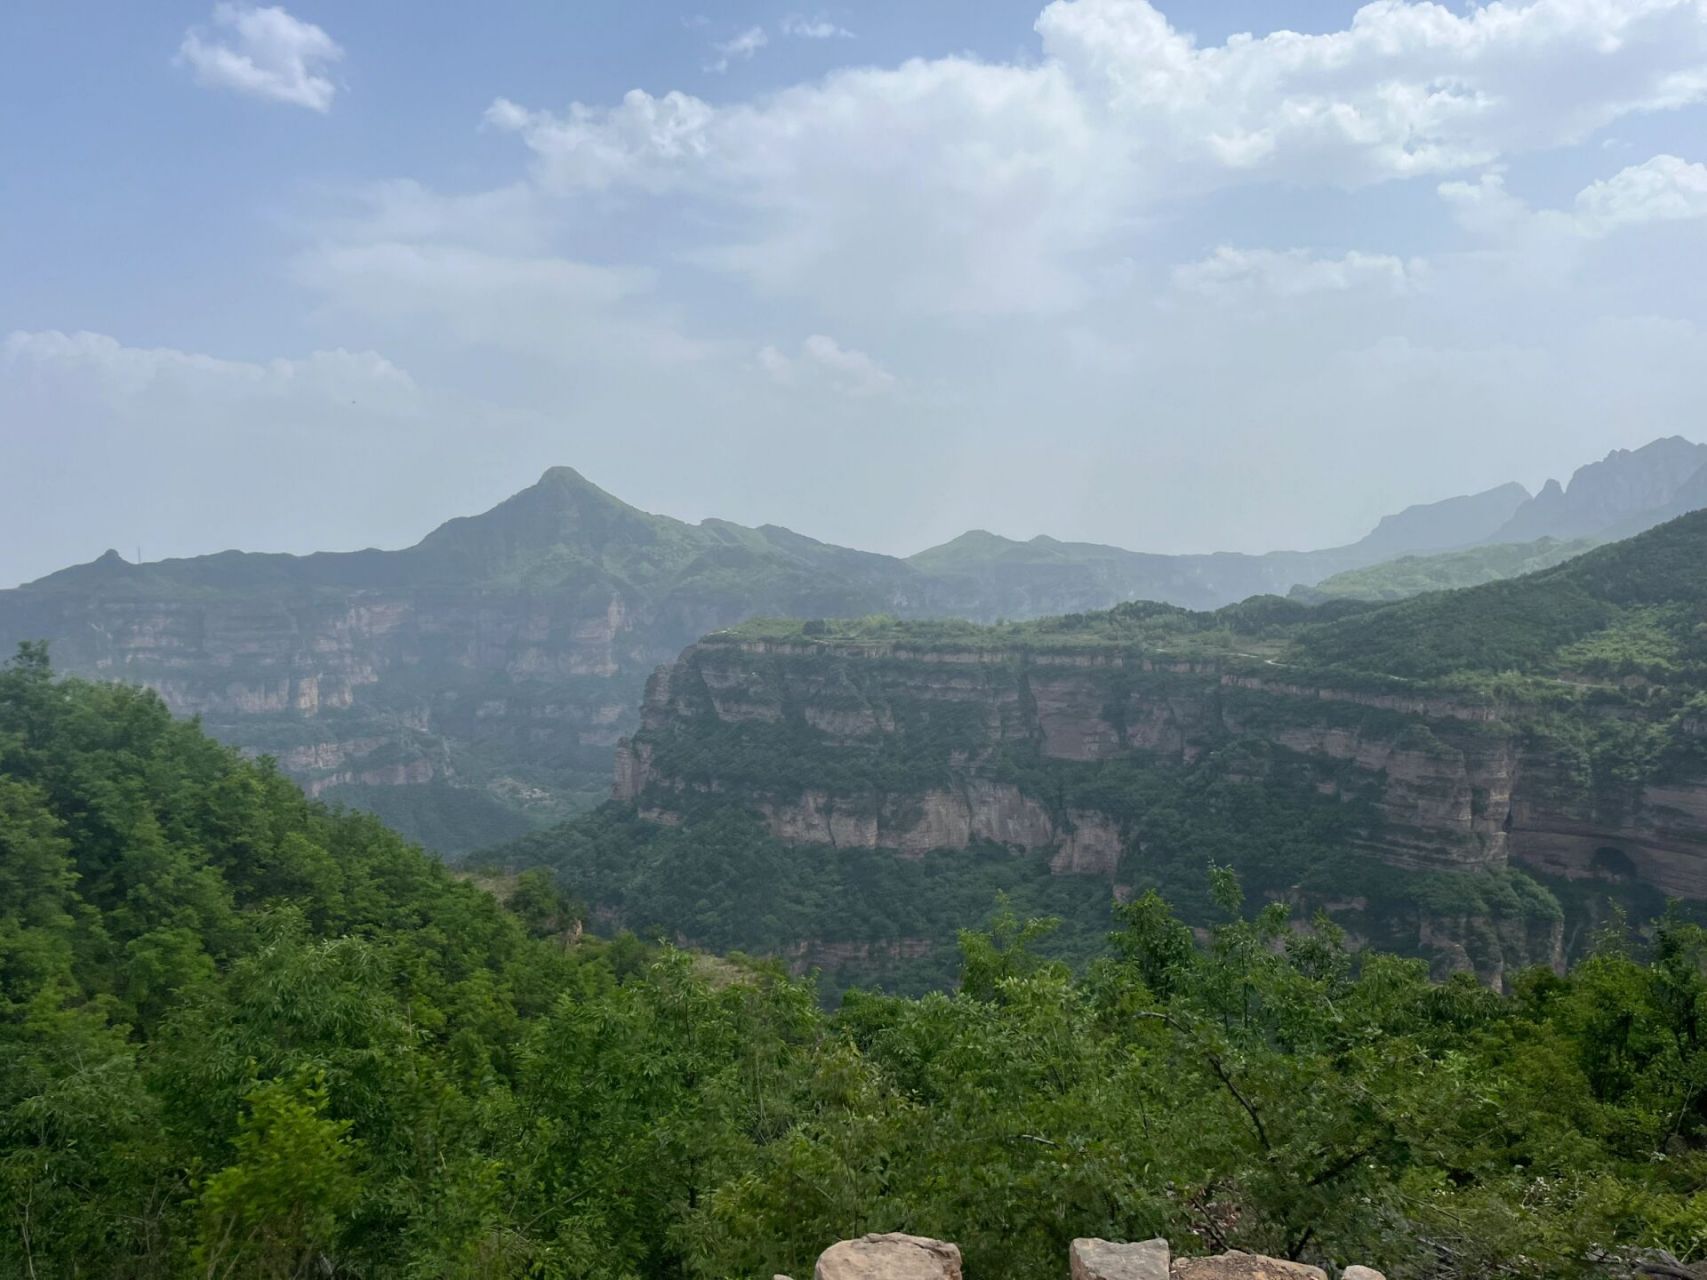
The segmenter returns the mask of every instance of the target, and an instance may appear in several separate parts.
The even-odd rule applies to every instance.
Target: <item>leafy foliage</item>
[[[907,1229],[959,1240],[974,1273],[999,1279],[1054,1271],[1071,1237],[1168,1235],[1185,1252],[1238,1246],[1328,1262],[1374,1261],[1393,1277],[1588,1276],[1608,1251],[1662,1246],[1687,1260],[1707,1250],[1707,933],[1673,916],[1660,921],[1645,959],[1615,929],[1572,975],[1528,972],[1503,999],[1462,978],[1435,986],[1419,963],[1353,951],[1326,920],[1299,931],[1278,903],[1248,915],[1237,879],[1217,868],[1207,896],[1220,917],[1197,941],[1154,891],[1115,909],[1111,939],[1078,978],[1049,953],[1050,923],[999,913],[989,934],[965,934],[960,990],[914,998],[849,992],[835,1015],[777,969],[582,937],[575,898],[538,873],[498,884],[512,911],[365,818],[313,805],[267,767],[241,760],[133,689],[55,680],[33,649],[0,675],[0,1223],[0,1273],[23,1276],[712,1277],[802,1273],[828,1241],[868,1230]]]

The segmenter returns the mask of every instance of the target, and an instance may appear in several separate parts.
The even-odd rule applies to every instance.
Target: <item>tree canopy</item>
[[[1463,978],[1434,985],[1419,962],[1353,950],[1330,923],[1292,921],[1280,905],[1244,904],[1236,877],[1218,870],[1209,886],[1224,922],[1193,934],[1154,892],[1116,907],[1108,945],[1076,969],[1046,954],[1047,923],[998,913],[987,931],[964,934],[958,986],[916,998],[850,992],[834,1014],[774,964],[586,935],[572,887],[538,874],[481,885],[460,879],[371,819],[314,804],[266,763],[241,759],[137,689],[53,678],[43,651],[26,648],[0,677],[0,1274],[41,1277],[720,1277],[802,1273],[829,1241],[870,1230],[909,1230],[959,1241],[971,1276],[1002,1278],[1051,1272],[1073,1236],[1168,1236],[1183,1253],[1239,1247],[1327,1262],[1373,1261],[1391,1277],[1590,1276],[1619,1250],[1656,1246],[1688,1259],[1707,1251],[1707,934],[1669,917],[1640,952],[1615,928],[1571,974],[1525,973],[1502,998]]]

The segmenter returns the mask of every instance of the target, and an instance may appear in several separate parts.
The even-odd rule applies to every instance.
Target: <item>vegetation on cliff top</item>
[[[1503,999],[1464,979],[1433,986],[1419,963],[1348,951],[1331,925],[1295,932],[1279,906],[1248,914],[1229,872],[1211,876],[1218,919],[1200,946],[1155,895],[1115,909],[1111,939],[1078,979],[1036,949],[1048,926],[1009,918],[963,939],[960,990],[918,999],[850,994],[835,1015],[774,969],[580,937],[575,904],[539,875],[498,883],[508,909],[365,817],[332,813],[131,689],[53,680],[37,652],[0,674],[0,1192],[0,1272],[23,1276],[724,1277],[802,1270],[829,1240],[895,1228],[957,1239],[972,1273],[997,1280],[1046,1272],[1073,1236],[1168,1236],[1187,1253],[1236,1246],[1323,1261],[1374,1261],[1392,1278],[1598,1275],[1604,1251],[1650,1245],[1698,1259],[1707,1242],[1707,935],[1663,920],[1645,958],[1611,933],[1569,977],[1527,973]]]
[[[1368,567],[1341,571],[1311,586],[1295,586],[1288,595],[1311,604],[1340,599],[1390,602],[1429,592],[1467,587],[1525,575],[1565,562],[1599,545],[1597,540],[1544,538],[1532,543],[1500,543],[1431,555],[1405,556]]]
[[[1434,685],[1472,692],[1504,676],[1589,684],[1632,676],[1695,690],[1707,688],[1707,512],[1697,512],[1526,576],[1382,604],[1341,597],[1313,607],[1302,600],[1260,596],[1208,613],[1139,601],[1100,612],[986,626],[962,622],[916,622],[881,616],[839,621],[758,619],[708,638],[708,643],[779,642],[827,647],[858,646],[925,652],[955,648],[1025,652],[1124,650],[1161,661],[1211,658],[1234,668],[1258,662],[1274,677],[1312,676],[1341,681],[1388,681],[1396,688]]]

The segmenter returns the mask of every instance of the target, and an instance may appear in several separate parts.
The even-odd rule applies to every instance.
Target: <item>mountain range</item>
[[[452,853],[561,818],[604,794],[616,740],[633,729],[645,676],[700,636],[755,617],[842,618],[874,614],[994,622],[1091,611],[1139,598],[1204,610],[1409,557],[1542,537],[1596,540],[1624,535],[1707,501],[1707,448],[1674,437],[1612,455],[1532,497],[1517,483],[1396,512],[1356,543],[1318,551],[1160,555],[1042,537],[1020,542],[978,530],[905,559],[834,546],[771,524],[754,528],[714,519],[693,524],[636,510],[563,466],[484,514],[451,520],[408,549],[286,555],[236,552],[134,565],[113,552],[0,594],[0,643],[47,639],[61,670],[151,685],[176,713],[199,715],[213,734],[252,753],[269,755],[312,792],[372,808],[430,848]]]

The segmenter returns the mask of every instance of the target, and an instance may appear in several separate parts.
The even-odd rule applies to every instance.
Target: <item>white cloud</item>
[[[1587,234],[1605,234],[1620,228],[1654,222],[1707,217],[1707,165],[1687,162],[1675,156],[1662,153],[1639,165],[1627,167],[1609,179],[1596,182],[1576,195],[1574,216]]]
[[[1215,297],[1247,297],[1258,295],[1287,299],[1313,294],[1373,290],[1384,295],[1401,296],[1421,287],[1427,268],[1420,260],[1352,251],[1338,258],[1325,257],[1303,248],[1282,251],[1221,246],[1204,259],[1174,268],[1173,283],[1181,291]]]
[[[1707,165],[1687,162],[1674,155],[1662,154],[1593,183],[1578,192],[1570,209],[1533,209],[1523,200],[1507,190],[1502,173],[1483,173],[1475,183],[1456,181],[1441,184],[1438,191],[1463,227],[1491,239],[1568,241],[1598,239],[1637,225],[1707,217]]]
[[[717,56],[715,60],[707,64],[706,70],[718,73],[726,72],[733,61],[750,59],[762,48],[768,44],[768,35],[762,27],[753,26],[727,41],[716,43],[712,46]]]
[[[773,345],[764,346],[757,355],[758,366],[773,381],[782,386],[821,386],[846,396],[866,397],[889,393],[899,388],[898,379],[866,353],[842,346],[828,336],[813,333],[803,341],[798,357],[790,357]]]
[[[538,179],[553,190],[684,196],[716,208],[715,226],[734,228],[718,242],[702,245],[695,259],[776,294],[797,294],[842,309],[988,314],[1059,311],[1082,303],[1097,287],[1085,265],[1169,204],[1227,186],[1271,181],[1348,187],[1485,166],[1505,156],[1571,143],[1628,114],[1676,107],[1707,99],[1707,12],[1701,0],[1550,0],[1475,6],[1459,14],[1437,4],[1384,0],[1361,9],[1345,29],[1316,36],[1281,32],[1201,47],[1144,0],[1054,0],[1038,18],[1042,60],[994,64],[959,56],[848,70],[751,101],[715,105],[686,94],[633,91],[611,108],[576,103],[560,114],[495,102],[488,121],[519,134],[535,154]]]
[[[780,29],[786,35],[797,38],[820,40],[853,38],[854,33],[821,15],[810,18],[797,14],[790,14],[783,19]]]
[[[190,394],[228,403],[289,400],[332,402],[359,401],[370,411],[402,412],[415,405],[419,391],[409,374],[373,351],[318,350],[303,359],[274,359],[263,362],[234,361],[170,348],[128,347],[109,335],[87,332],[13,331],[0,344],[0,375],[16,385],[51,382],[123,404]]]
[[[212,12],[213,32],[190,28],[179,47],[178,62],[191,68],[200,84],[301,106],[324,113],[330,109],[337,90],[333,81],[324,73],[328,65],[344,57],[344,50],[319,26],[298,20],[280,6],[260,8],[245,4],[219,3]]]

